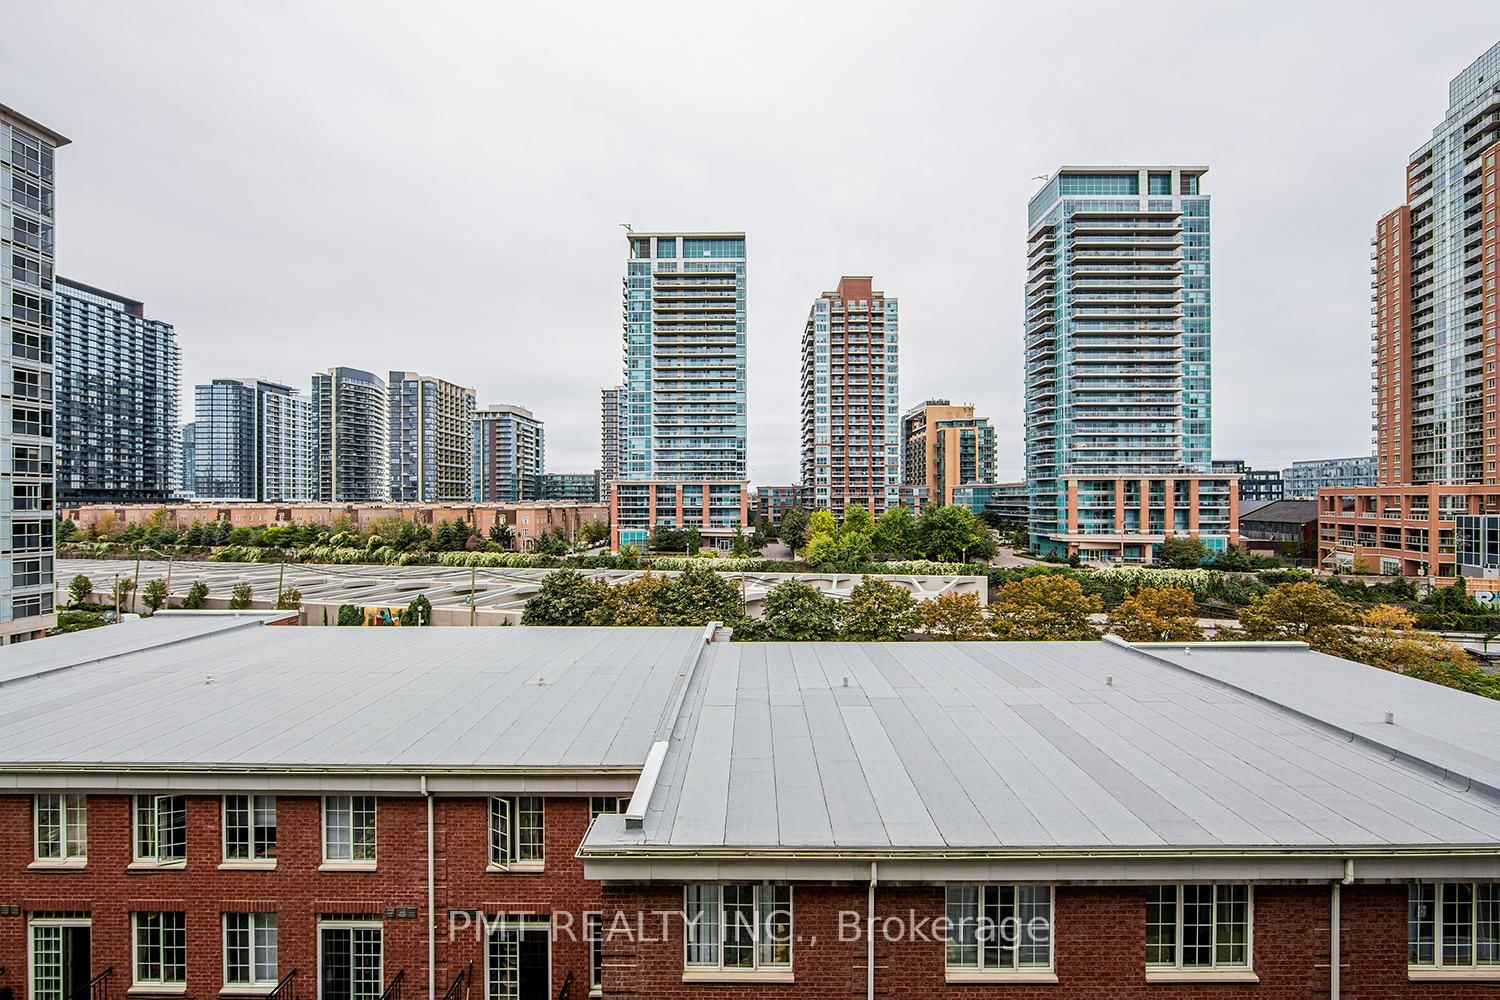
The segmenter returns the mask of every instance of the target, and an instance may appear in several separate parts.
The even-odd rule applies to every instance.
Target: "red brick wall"
[[[1190,1000],[1226,997],[1301,1000],[1328,996],[1329,888],[1322,886],[1266,886],[1255,887],[1253,964],[1259,984],[1149,984],[1145,983],[1145,888],[1061,886],[1055,890],[1056,985],[944,985],[944,948],[938,940],[884,940],[877,930],[876,991],[881,997],[951,997],[1026,1000],[1082,996],[1097,1000],[1144,997]],[[865,887],[798,886],[794,895],[794,985],[684,985],[681,919],[668,923],[664,940],[659,919],[646,920],[647,938],[639,943],[615,929],[633,925],[636,911],[681,910],[681,890],[665,887],[605,887],[604,994],[665,1000],[732,993],[736,1000],[863,996],[866,988],[866,946],[863,939],[840,942],[838,911],[866,912]],[[1405,886],[1347,887],[1343,890],[1343,999],[1424,998],[1447,1000],[1497,996],[1496,987],[1472,983],[1411,983],[1406,976],[1406,890]],[[896,887],[877,889],[877,918],[914,913],[929,920],[943,916],[944,893],[941,887]]]
[[[222,912],[277,911],[280,973],[297,968],[303,998],[316,997],[316,918],[320,913],[383,913],[388,906],[416,907],[417,919],[384,918],[384,959],[386,980],[405,969],[405,996],[426,996],[426,806],[421,798],[380,798],[377,807],[377,870],[373,872],[321,872],[321,800],[315,797],[277,797],[278,862],[276,871],[221,871],[221,798],[189,796],[187,803],[187,865],[181,870],[133,872],[129,796],[88,796],[89,865],[82,871],[28,871],[34,853],[31,796],[0,796],[0,905],[20,905],[21,916],[0,916],[0,985],[13,987],[17,1000],[26,998],[28,958],[25,915],[34,911],[82,910],[92,914],[92,965],[96,972],[113,965],[112,992],[121,996],[132,979],[130,913],[161,910],[186,912],[188,992],[199,999],[215,997],[222,984]],[[569,970],[587,987],[588,966],[581,914],[599,907],[599,886],[584,880],[575,853],[589,822],[588,798],[547,799],[545,807],[545,873],[488,873],[488,799],[438,799],[435,811],[438,991],[471,959],[481,976],[484,949],[472,929],[448,942],[448,908],[548,915],[556,910],[571,913],[576,934],[555,933],[552,957],[554,993]]]

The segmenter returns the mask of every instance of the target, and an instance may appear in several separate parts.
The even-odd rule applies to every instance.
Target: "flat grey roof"
[[[627,830],[623,817],[600,817],[583,846],[584,857],[658,853],[1000,850],[1475,845],[1500,844],[1500,795],[1360,741],[1266,699],[1283,698],[1365,727],[1378,724],[1387,681],[1400,681],[1397,713],[1413,731],[1443,732],[1441,739],[1410,734],[1410,750],[1482,769],[1495,763],[1500,704],[1294,648],[1188,653],[1193,671],[1121,643],[717,644],[689,694],[641,830]],[[1225,685],[1251,677],[1264,697]]]
[[[703,646],[703,629],[421,628],[222,627],[223,618],[188,613],[54,637],[5,650],[8,681],[0,689],[0,770],[60,767],[236,769],[337,768],[345,771],[434,768],[563,771],[639,769]],[[50,672],[23,679],[24,663]],[[54,669],[73,653],[77,667]],[[97,658],[109,647],[120,647],[119,655]]]

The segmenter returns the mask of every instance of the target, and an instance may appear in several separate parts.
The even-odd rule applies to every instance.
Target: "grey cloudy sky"
[[[791,482],[797,473],[798,340],[811,300],[845,273],[868,274],[902,302],[902,406],[936,395],[973,402],[996,423],[1002,476],[1022,472],[1021,315],[1027,200],[1041,175],[1064,163],[1205,163],[1214,206],[1215,455],[1267,464],[1369,452],[1368,243],[1376,218],[1401,200],[1405,160],[1444,115],[1448,81],[1500,37],[1500,3],[1484,2],[1118,3],[521,3],[49,2],[10,9],[0,41],[0,100],[72,137],[59,159],[59,272],[145,301],[149,314],[176,324],[184,355],[184,418],[191,418],[191,385],[217,376],[264,375],[305,387],[312,371],[334,365],[419,370],[476,386],[481,402],[522,402],[547,422],[549,471],[590,471],[598,462],[598,387],[619,381],[623,221],[642,229],[746,229],[749,240],[750,474],[757,483]]]

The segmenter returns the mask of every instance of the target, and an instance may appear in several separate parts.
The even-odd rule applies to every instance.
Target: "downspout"
[[[421,793],[426,801],[427,841],[426,846],[428,917],[427,952],[428,978],[428,1000],[436,1000],[435,938],[436,930],[435,899],[434,820],[434,805],[432,796],[428,788],[427,775],[421,775]]]
[[[1333,882],[1331,886],[1330,913],[1330,1000],[1340,1000],[1341,990],[1341,889],[1343,885],[1352,884],[1354,880],[1354,858],[1346,858],[1344,864],[1344,875],[1341,881]]]
[[[867,1000],[874,1000],[875,996],[875,895],[877,880],[877,862],[871,861],[867,903]]]

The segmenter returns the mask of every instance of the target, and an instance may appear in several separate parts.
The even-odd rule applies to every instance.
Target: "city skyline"
[[[1217,455],[1276,467],[1304,455],[1356,455],[1368,449],[1366,248],[1370,221],[1401,202],[1400,179],[1368,165],[1405,160],[1444,106],[1443,86],[1483,45],[1425,23],[1406,24],[1394,4],[1369,5],[1357,23],[1318,7],[1283,20],[1270,9],[1216,15],[1186,7],[1148,26],[1101,7],[1091,37],[1069,39],[1081,72],[1047,106],[1029,106],[1022,83],[1040,68],[1023,40],[1050,23],[1031,14],[970,9],[951,21],[913,24],[873,7],[829,68],[778,79],[771,64],[748,59],[724,94],[755,142],[680,125],[697,114],[632,122],[635,163],[594,155],[623,141],[619,100],[595,79],[619,75],[616,39],[638,31],[605,7],[573,34],[574,48],[544,57],[519,49],[503,59],[463,59],[488,31],[431,33],[400,16],[354,20],[306,10],[274,23],[214,9],[91,13],[60,3],[22,15],[59,44],[62,59],[16,49],[0,67],[9,102],[79,140],[69,161],[69,272],[141,298],[179,327],[187,385],[249,370],[295,384],[306,370],[340,364],[462,373],[484,402],[516,399],[550,420],[555,468],[583,472],[598,465],[597,391],[615,382],[617,225],[745,230],[760,263],[749,291],[749,471],[752,481],[793,482],[798,471],[796,355],[807,303],[834,273],[876,273],[906,301],[903,407],[933,395],[972,401],[995,422],[1000,478],[1021,472],[1021,249],[1024,202],[1058,162],[1208,162],[1227,205],[1217,222]],[[466,131],[459,153],[437,163],[444,202],[466,207],[394,222],[382,206],[387,191],[423,182],[421,168],[378,134],[430,134],[429,111],[462,119],[470,91],[486,99],[534,77],[503,141]],[[857,97],[903,123],[874,158],[838,147],[794,168],[778,152],[827,133],[821,112]],[[268,31],[295,37],[295,52],[322,48],[338,29],[351,67],[341,83],[291,60],[283,80],[251,98],[237,83]],[[402,225],[401,237],[442,245],[453,279],[437,302],[414,284],[375,231]],[[256,310],[225,310],[268,253],[287,265],[274,324]],[[116,43],[121,31],[162,56],[187,37],[242,38],[247,48],[187,46],[180,59],[134,59]],[[1120,64],[1118,55],[1147,34],[1191,65]],[[782,37],[770,13],[746,14],[741,52],[755,54]],[[1169,116],[1137,106],[1179,72],[1195,80]],[[1313,56],[1334,34],[1371,56],[1347,67]],[[519,11],[510,37],[547,37],[558,25],[540,11]],[[1092,119],[1079,101],[1107,81],[1119,94],[1118,111]],[[1500,11],[1474,3],[1466,19],[1481,39],[1500,29]],[[694,76],[718,64],[685,43],[677,71]],[[303,217],[298,240],[286,241],[275,221],[291,203]],[[270,136],[294,141],[295,169],[277,168]],[[882,71],[896,44],[912,67],[899,82]],[[241,138],[234,160],[213,158],[204,141]],[[1281,272],[1306,274],[1263,297],[1273,259]],[[1256,405],[1270,391],[1298,402],[1301,413]],[[663,85],[677,73],[655,64],[636,82]],[[423,338],[416,323],[474,336]],[[159,157],[175,163],[170,173],[130,166]],[[544,155],[518,159],[512,151],[544,141]],[[924,109],[951,98],[957,107],[930,117]],[[1251,71],[1275,53],[1275,77]],[[439,43],[458,46],[454,59],[435,59]],[[689,40],[674,26],[662,42]],[[143,252],[125,253],[125,231]]]

